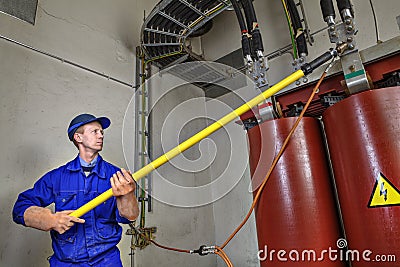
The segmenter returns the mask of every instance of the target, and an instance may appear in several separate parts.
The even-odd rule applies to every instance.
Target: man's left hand
[[[133,192],[135,190],[136,186],[135,182],[132,177],[131,173],[126,170],[122,168],[121,171],[119,171],[113,175],[110,179],[113,195],[116,197],[126,195]]]

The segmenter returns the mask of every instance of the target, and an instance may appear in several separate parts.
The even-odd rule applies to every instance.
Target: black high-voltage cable
[[[256,12],[255,11],[254,6],[251,0],[242,0],[242,4],[246,15],[248,23],[248,29],[252,37],[251,48],[252,46],[253,54],[257,54],[254,52],[259,51],[263,52],[264,50],[260,31],[256,16]]]
[[[245,19],[248,31],[251,36],[253,28],[253,23],[255,20],[254,21],[252,17],[251,8],[247,0],[240,0],[240,3],[242,7],[245,17]]]
[[[297,47],[298,55],[301,56],[307,56],[308,54],[307,44],[303,27],[297,7],[293,0],[287,0],[288,9],[290,14],[292,23],[293,25],[294,33]]]
[[[338,9],[342,19],[342,21],[344,21],[343,12],[343,10],[347,9],[350,10],[352,16],[354,17],[354,12],[352,6],[350,2],[350,0],[336,0]]]
[[[243,14],[237,0],[231,0],[232,5],[236,14],[241,32],[242,36],[242,41],[241,39],[242,45],[243,56],[246,57],[251,56],[250,44],[248,36],[248,31],[246,27],[246,24],[244,19]]]
[[[248,32],[244,18],[243,14],[239,5],[237,1],[238,0],[231,0],[232,5],[236,14],[236,16],[238,20],[239,26],[242,33],[248,33]]]
[[[252,17],[253,22],[257,22],[256,13],[254,8],[253,1],[251,0],[247,0],[249,6],[251,7],[249,11],[250,11],[251,19]]]
[[[251,0],[241,0],[242,5],[248,22],[247,26],[249,30],[250,34],[252,31],[254,26],[253,23],[257,23],[256,13],[255,12],[254,7]]]
[[[332,0],[320,0],[320,5],[324,21],[328,23],[329,23],[329,19],[330,17],[334,20],[336,16]]]
[[[352,4],[351,6],[350,0],[336,0],[339,12],[341,12],[345,9],[349,9],[350,11],[352,8]]]

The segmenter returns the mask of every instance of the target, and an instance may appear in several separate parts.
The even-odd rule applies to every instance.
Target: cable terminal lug
[[[211,253],[215,253],[216,249],[215,246],[209,246],[203,245],[199,247],[200,248],[196,250],[192,250],[191,249],[190,254],[199,254],[200,256],[204,256],[209,254]]]
[[[246,55],[244,61],[245,59],[245,63],[247,68],[250,73],[252,73],[254,70],[254,63],[252,58],[251,55]]]
[[[257,59],[260,63],[260,67],[263,68],[267,67],[265,65],[265,63],[264,56],[262,51],[261,50],[257,50],[256,53]]]

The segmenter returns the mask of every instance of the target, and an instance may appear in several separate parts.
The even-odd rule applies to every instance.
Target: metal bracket
[[[328,28],[328,32],[331,44],[332,43],[334,43],[338,45],[342,45],[346,43],[347,43],[347,47],[346,51],[343,52],[342,56],[351,53],[355,51],[357,45],[355,40],[355,36],[357,32],[355,29],[354,24],[354,20],[351,18],[347,19],[345,23],[341,23],[337,25],[332,25]]]
[[[302,15],[302,20],[304,23],[304,30],[306,38],[309,44],[312,46],[314,42],[314,39],[311,33],[307,20],[304,7],[302,0],[299,0],[298,4],[295,5],[300,6],[300,8]]]
[[[263,122],[271,120],[278,118],[276,111],[274,109],[274,101],[271,96],[270,98],[266,99],[264,104],[262,104],[258,105],[259,116],[257,118],[259,122]]]
[[[138,248],[143,249],[151,243],[150,240],[154,239],[153,233],[154,235],[157,231],[157,227],[151,227],[140,229],[134,228],[136,227],[131,226],[131,228],[126,230],[126,235],[131,235],[135,237],[132,239],[131,248],[133,249]]]
[[[371,88],[359,53],[357,49],[357,45],[355,39],[355,35],[357,34],[357,30],[355,28],[354,18],[349,14],[344,14],[344,22],[336,25],[331,25],[328,29],[329,36],[331,43],[334,43],[338,46],[346,46],[346,48],[341,55],[341,62],[346,84],[348,94],[353,94],[361,91],[366,90]]]
[[[306,58],[303,56],[296,59],[292,62],[293,70],[293,71],[297,71],[297,70],[301,69],[301,67],[307,63]],[[298,86],[301,85],[302,81],[303,83],[307,83],[308,82],[308,78],[306,76],[301,79],[298,80],[294,83]]]
[[[269,85],[268,81],[266,77],[266,73],[269,68],[267,59],[266,59],[261,52],[262,51],[257,51],[257,53],[261,53],[257,55],[258,59],[254,61],[253,65],[253,69],[250,68],[249,71],[250,75],[252,75],[252,77],[255,83],[258,88],[262,87],[267,86]]]
[[[347,94],[353,94],[362,91],[367,90],[371,88],[370,84],[368,80],[366,72],[359,53],[356,51],[341,57],[341,63],[342,67],[347,88]]]
[[[149,201],[149,198],[143,197],[138,197],[138,201],[140,202],[145,201]]]

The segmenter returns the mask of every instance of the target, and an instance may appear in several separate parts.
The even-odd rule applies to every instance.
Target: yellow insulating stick
[[[270,97],[297,80],[304,76],[304,72],[302,70],[298,70],[281,81],[236,109],[191,137],[166,153],[132,174],[133,179],[137,181],[178,155],[191,147],[216,131],[239,116],[250,110],[252,108],[266,99]],[[104,202],[113,196],[112,190],[111,188],[100,195],[79,208],[70,214],[69,216],[80,217]]]

